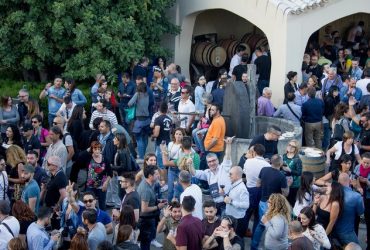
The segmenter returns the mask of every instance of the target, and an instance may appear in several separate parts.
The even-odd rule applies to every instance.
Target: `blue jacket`
[[[128,97],[121,97],[120,100],[120,105],[124,106],[122,107],[127,107],[127,104],[131,98],[132,98],[136,91],[136,86],[134,82],[130,81],[129,82],[126,87],[121,80],[118,87],[118,91],[121,95],[126,94],[130,96]]]
[[[81,90],[77,89],[75,89],[71,95],[71,98],[73,102],[77,105],[82,105],[82,106],[86,104],[87,103],[87,99],[86,98],[82,92]]]
[[[340,90],[340,98],[341,102],[348,103],[349,96],[347,95],[348,87],[349,86],[343,86]],[[354,95],[353,93],[354,98],[358,101],[360,101],[362,96],[362,92],[360,88],[356,87],[355,90]]]
[[[324,112],[324,103],[321,99],[315,98],[309,98],[302,106],[302,118],[304,122],[310,123],[314,123],[321,122]]]

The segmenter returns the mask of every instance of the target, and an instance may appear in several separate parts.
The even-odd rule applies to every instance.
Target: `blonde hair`
[[[17,166],[20,162],[22,162],[26,163],[27,161],[26,155],[23,149],[17,145],[12,145],[6,150],[6,154],[7,164],[9,165],[13,168]]]
[[[291,217],[291,210],[290,205],[285,197],[281,194],[271,194],[268,201],[269,205],[269,207],[266,213],[266,219],[271,220],[274,216],[279,215],[283,216],[287,221],[289,224]]]
[[[37,101],[33,99],[30,99],[27,104],[28,108],[28,117],[31,118],[36,115],[40,115],[41,114],[39,105]]]
[[[293,143],[296,145],[295,148],[294,154],[296,155],[299,151],[300,149],[300,144],[298,140],[294,139],[293,139],[289,141],[288,144]]]

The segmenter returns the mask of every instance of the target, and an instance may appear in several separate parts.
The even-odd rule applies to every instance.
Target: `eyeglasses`
[[[55,165],[48,162],[47,161],[47,166],[55,166]]]
[[[207,161],[207,163],[211,163],[217,161],[217,159],[215,159]]]
[[[187,94],[189,92],[186,92],[182,91],[181,94]]]
[[[23,95],[23,96],[20,95],[17,97],[21,98],[25,98],[27,96]]]
[[[51,123],[54,125],[58,125],[60,123],[55,122]]]
[[[289,144],[287,145],[294,148],[298,147],[296,145]]]
[[[96,199],[89,199],[87,200],[83,200],[83,201],[85,204],[90,203],[91,203]]]
[[[35,124],[39,122],[37,121],[32,121],[31,120],[32,124]]]

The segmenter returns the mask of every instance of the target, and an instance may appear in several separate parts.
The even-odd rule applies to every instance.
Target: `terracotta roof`
[[[277,6],[277,8],[284,12],[285,15],[292,14],[297,15],[301,14],[306,11],[314,9],[318,7],[322,7],[330,0],[269,0],[269,3],[271,3]]]

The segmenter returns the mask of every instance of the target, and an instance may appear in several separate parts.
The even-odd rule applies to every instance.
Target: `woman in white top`
[[[352,131],[348,131],[343,134],[343,139],[342,141],[338,141],[334,146],[327,151],[326,156],[326,164],[330,166],[329,171],[332,171],[340,167],[340,159],[342,155],[347,154],[351,156],[352,164],[355,165],[356,159],[360,164],[361,160],[361,159],[358,147],[354,143],[354,134]],[[331,156],[333,154],[334,154],[334,158],[330,163]]]
[[[298,217],[303,207],[310,206],[313,200],[312,192],[313,192],[312,188],[313,180],[313,174],[314,173],[306,171],[302,173],[301,178],[301,184],[297,192],[297,196],[295,204],[293,210],[294,216]]]
[[[315,218],[315,214],[312,208],[307,206],[302,209],[298,218],[298,219],[301,223],[304,230],[303,235],[304,235],[309,239],[312,241],[315,250],[320,250],[321,248],[330,249],[331,245],[326,233],[326,232],[322,225],[316,223]]]

